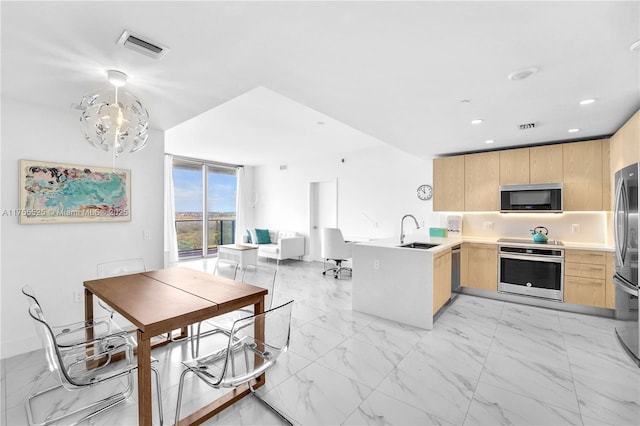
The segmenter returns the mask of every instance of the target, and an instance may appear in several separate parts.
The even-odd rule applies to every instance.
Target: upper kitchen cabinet
[[[434,194],[433,199],[433,211],[464,211],[465,207],[464,203],[465,181],[465,165],[464,156],[454,156],[433,159],[433,190]]]
[[[638,111],[629,119],[621,129],[622,131],[622,155],[623,159],[621,168],[640,161],[640,111]]]
[[[611,140],[610,155],[611,153],[610,164],[612,174],[626,166],[640,161],[640,111],[638,111],[612,136]]]
[[[529,150],[529,158],[530,184],[545,183],[552,183],[563,182],[563,148],[561,144],[555,144],[545,146],[531,147]]]
[[[500,159],[500,155],[498,151],[464,155],[465,172],[464,175],[464,211],[495,211],[499,210]]]
[[[530,152],[529,148],[522,148],[518,149],[500,150],[499,155],[500,172],[499,179],[500,185],[512,185],[529,184],[530,176]]]
[[[613,210],[613,204],[611,196],[612,192],[611,184],[610,153],[610,139],[606,139],[602,141],[602,159],[601,157],[602,165],[602,210]]]
[[[563,152],[564,211],[594,211],[603,210],[603,140],[595,140],[593,141],[578,142],[562,144]]]
[[[557,183],[563,181],[563,149],[561,144],[543,146],[499,151],[500,155],[500,185],[512,185],[546,183]]]

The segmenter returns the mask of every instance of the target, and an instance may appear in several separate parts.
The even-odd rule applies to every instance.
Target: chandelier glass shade
[[[149,114],[139,99],[127,92],[118,88],[125,83],[117,84],[113,82],[114,88],[99,90],[83,97],[79,106],[82,111],[80,119],[81,125],[81,131],[86,141],[93,146],[107,152],[111,150],[114,157],[117,157],[124,153],[137,152],[146,146],[148,135]]]

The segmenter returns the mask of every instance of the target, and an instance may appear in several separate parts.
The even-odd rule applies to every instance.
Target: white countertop
[[[425,251],[433,253],[448,249],[458,244],[464,243],[499,244],[497,238],[463,237],[421,237],[416,238],[412,237],[406,238],[404,244],[415,242],[438,244],[437,246]],[[563,245],[543,244],[531,242],[529,243],[516,243],[522,245],[533,247],[547,247],[563,249],[589,250],[606,251],[613,252],[615,248],[604,244],[581,243],[562,241]],[[400,246],[399,238],[388,238],[356,243],[359,244],[377,247],[397,248],[404,250],[424,250],[422,249],[414,249]]]

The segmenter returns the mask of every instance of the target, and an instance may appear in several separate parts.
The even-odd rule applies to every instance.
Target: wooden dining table
[[[184,267],[176,267],[153,271],[85,281],[85,317],[88,322],[93,320],[93,295],[97,296],[137,327],[138,403],[139,426],[148,426],[152,424],[151,352],[151,339],[188,326],[206,319],[252,305],[256,314],[264,312],[265,307],[264,300],[267,290],[262,288]],[[200,424],[247,395],[250,391],[247,384],[231,391],[179,421],[179,425]],[[264,336],[264,329],[261,322],[256,322],[256,336]],[[254,388],[265,384],[266,378],[264,374],[255,383]]]

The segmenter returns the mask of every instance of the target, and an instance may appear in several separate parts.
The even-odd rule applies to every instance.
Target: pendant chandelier
[[[80,119],[82,133],[86,141],[95,147],[107,152],[111,151],[114,159],[124,153],[141,151],[146,145],[148,137],[147,131],[149,120],[149,114],[138,98],[119,88],[125,85],[127,81],[127,75],[121,71],[109,70],[107,74],[108,81],[112,84],[113,88],[99,90],[83,97],[79,106],[82,111]]]

